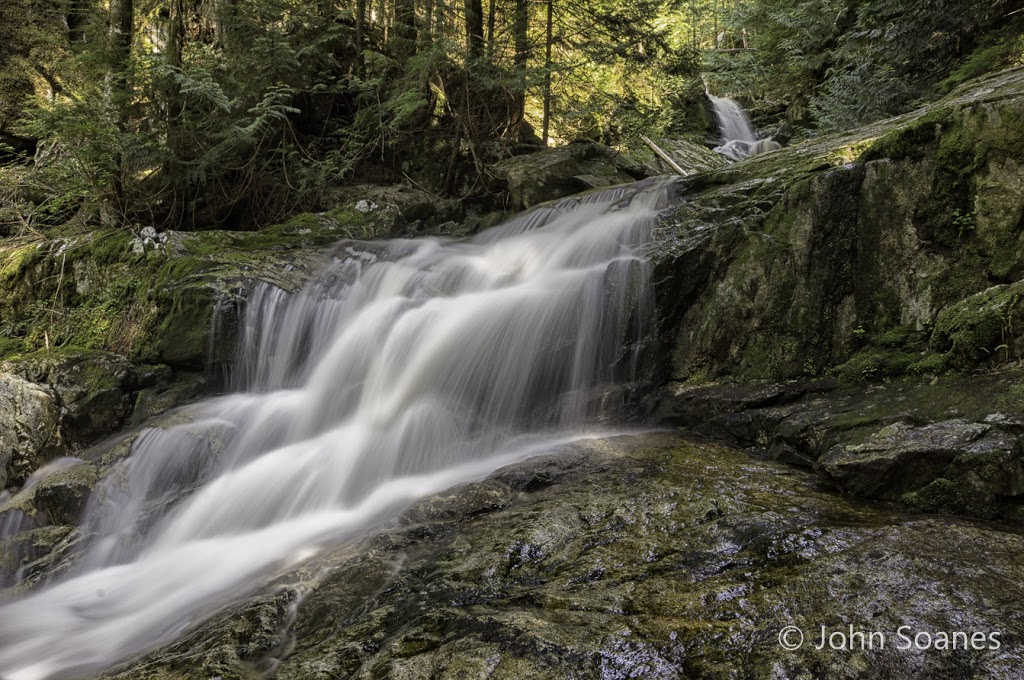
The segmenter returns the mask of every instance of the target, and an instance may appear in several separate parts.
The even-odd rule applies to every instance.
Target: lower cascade
[[[72,570],[57,581],[0,608],[0,675],[7,680],[86,676],[166,642],[298,562],[385,519],[414,500],[614,424],[637,371],[651,317],[645,244],[672,186],[658,181],[599,192],[534,210],[468,240],[429,239],[338,243],[329,264],[298,294],[259,284],[252,293],[240,333],[231,393],[193,407],[195,415],[172,427],[147,429],[135,442],[130,456],[114,468],[90,499],[83,523],[84,546]]]

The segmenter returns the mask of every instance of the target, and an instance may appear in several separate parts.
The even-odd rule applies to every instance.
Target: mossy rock
[[[51,388],[34,383],[22,377],[4,372],[0,368],[0,490],[8,486],[20,485],[37,467],[46,461],[67,451],[67,444],[61,426],[61,409],[59,400]]]
[[[772,677],[779,669],[778,631],[791,624],[805,628],[810,643],[784,657],[788,677],[884,678],[905,676],[906,656],[891,645],[865,650],[857,659],[812,644],[821,624],[840,630],[853,624],[891,632],[908,623],[923,630],[1001,630],[1005,640],[1021,635],[1016,590],[1004,586],[1024,577],[1017,555],[1024,547],[1020,534],[948,518],[913,517],[828,494],[815,487],[812,476],[720,447],[665,434],[586,442],[500,470],[484,482],[468,484],[425,501],[391,525],[320,556],[163,648],[106,673],[107,678],[245,677],[247,669],[271,666],[281,680],[314,678],[599,677]],[[972,652],[971,661],[998,675],[1012,674],[1024,660],[1018,649]],[[919,657],[928,677],[954,677],[963,667],[957,654],[927,654]]]
[[[887,379],[906,374],[940,372],[1017,359],[1021,350],[1015,343],[1014,312],[956,315],[951,308],[996,284],[1011,286],[1024,275],[1024,186],[1020,172],[1024,159],[1024,69],[1012,69],[961,88],[943,100],[913,113],[847,132],[813,139],[684,180],[684,203],[663,216],[653,253],[661,344],[667,349],[668,376],[681,382],[691,378],[794,379],[834,372],[850,380]],[[855,333],[861,328],[872,341],[867,346]],[[918,333],[913,341],[887,334]],[[923,340],[939,325],[930,348]]]
[[[524,210],[542,203],[582,192],[591,189],[626,183],[645,178],[647,174],[644,168],[613,149],[589,140],[583,140],[561,147],[547,149],[501,161],[492,168],[499,181],[495,189],[507,195],[506,208],[513,210]]]
[[[937,317],[930,344],[934,351],[946,353],[951,363],[959,368],[969,368],[981,365],[992,365],[1020,358],[1024,349],[1024,281],[1012,285],[996,286],[961,301],[942,310]]]

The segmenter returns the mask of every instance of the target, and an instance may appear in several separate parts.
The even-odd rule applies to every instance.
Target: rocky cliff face
[[[775,379],[814,376],[845,363],[843,374],[852,379],[928,373],[947,367],[968,368],[1013,362],[1021,358],[1022,332],[1019,282],[1024,273],[1024,181],[1021,169],[1024,134],[1024,71],[1016,69],[975,84],[924,110],[850,133],[817,139],[693,179],[686,184],[684,204],[665,219],[662,241],[655,246],[663,344],[667,349],[670,380],[695,381],[731,376],[747,379]]]
[[[827,483],[853,495],[901,501],[919,509],[1019,520],[1024,443],[1017,425],[1024,413],[1017,367],[1024,351],[1024,251],[1019,244],[1024,235],[1024,70],[1015,69],[971,85],[916,113],[852,132],[811,141],[684,182],[684,203],[664,219],[661,241],[652,248],[657,267],[664,385],[654,419],[692,428],[764,456],[815,469]],[[998,371],[966,380],[958,371]],[[800,380],[799,385],[745,384]]]

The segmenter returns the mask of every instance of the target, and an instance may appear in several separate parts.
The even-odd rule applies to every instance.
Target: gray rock
[[[854,496],[897,500],[925,510],[989,518],[1023,519],[1019,510],[1024,494],[1024,458],[1021,453],[1022,407],[1017,390],[1024,375],[1017,369],[977,375],[919,379],[905,379],[867,389],[824,381],[805,383],[688,386],[666,390],[654,415],[660,422],[688,428],[698,434],[743,447],[757,456],[814,469],[830,484]]]
[[[6,486],[21,483],[40,464],[66,450],[60,428],[61,413],[52,389],[8,373],[0,373],[0,489]]]
[[[903,493],[923,486],[943,475],[954,462],[962,457],[987,456],[995,452],[1011,452],[1016,446],[1016,439],[988,425],[957,419],[916,427],[898,422],[878,431],[866,443],[850,446],[838,446],[828,450],[818,461],[824,472],[842,488],[857,495],[869,497],[896,498]]]
[[[912,517],[838,498],[815,488],[813,476],[714,445],[690,442],[671,435],[648,435],[584,443],[504,469],[485,481],[451,490],[412,507],[397,524],[315,559],[253,598],[197,628],[177,642],[105,677],[243,677],[246,668],[273,668],[276,678],[603,678],[754,677],[905,678],[910,670],[919,677],[959,677],[981,667],[989,677],[1016,677],[1024,657],[1013,641],[1024,632],[1016,584],[1024,577],[1024,536],[972,523],[932,517]],[[918,631],[1000,631],[1002,648],[947,652],[896,649],[896,630],[905,624]],[[854,652],[816,649],[821,626],[834,630],[883,631],[890,644]],[[807,643],[797,651],[781,650],[777,635],[788,624],[804,628]]]
[[[507,208],[513,210],[522,210],[544,202],[572,195],[589,189],[634,181],[646,177],[647,173],[643,168],[612,149],[591,141],[579,141],[563,147],[547,149],[535,153],[509,158],[494,165],[494,173],[499,179],[498,189],[508,195]]]

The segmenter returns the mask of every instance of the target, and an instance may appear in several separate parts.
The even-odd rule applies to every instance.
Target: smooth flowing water
[[[331,263],[300,293],[290,295],[269,285],[258,286],[251,295],[240,334],[232,394],[201,404],[194,419],[176,427],[146,429],[135,442],[130,456],[111,471],[91,500],[82,529],[89,538],[75,569],[60,580],[0,608],[0,674],[8,680],[84,676],[167,641],[301,561],[392,516],[414,500],[609,425],[622,406],[622,386],[633,378],[650,320],[649,267],[642,250],[670,188],[657,182],[610,190],[533,211],[469,240],[430,239],[338,244]]]
[[[709,95],[719,127],[721,144],[714,150],[734,160],[740,160],[754,154],[758,138],[748,116],[738,102],[728,98]]]

